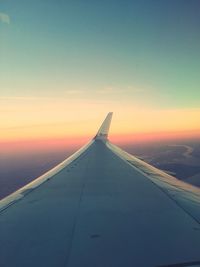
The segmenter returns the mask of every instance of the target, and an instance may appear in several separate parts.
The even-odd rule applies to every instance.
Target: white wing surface
[[[94,139],[83,148],[52,170],[38,179],[4,199],[0,203],[0,266],[5,267],[104,267],[192,266],[200,266],[200,189],[181,182],[174,178],[134,157],[110,143],[107,139],[112,114],[110,112]]]

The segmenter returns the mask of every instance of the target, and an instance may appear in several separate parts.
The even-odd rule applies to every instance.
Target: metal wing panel
[[[0,212],[5,209],[9,206],[13,204],[17,201],[22,198],[27,194],[45,182],[52,178],[63,169],[66,167],[79,157],[91,146],[94,141],[93,140],[89,142],[76,152],[52,169],[39,177],[33,181],[21,188],[15,192],[4,198],[5,199],[0,200]]]
[[[128,153],[124,151],[118,147],[108,142],[107,143],[108,148],[110,149],[119,156],[141,172],[144,175],[159,187],[165,193],[171,198],[179,205],[188,213],[193,217],[200,223],[200,214],[199,210],[200,206],[200,189],[196,187],[181,181],[150,165]]]
[[[104,142],[96,140],[82,155],[60,171],[53,178],[47,181],[0,213],[0,238],[1,242],[0,259],[0,265],[7,267],[45,266],[52,267],[76,267],[89,266],[109,267],[156,266],[182,262],[199,261],[200,233],[199,224],[164,193],[142,173],[137,169],[133,167],[106,146]]]

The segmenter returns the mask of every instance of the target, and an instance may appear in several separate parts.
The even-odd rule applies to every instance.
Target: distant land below
[[[127,144],[121,144],[118,146],[137,157],[154,166],[174,176],[179,179],[194,185],[200,187],[200,140],[189,140],[173,141],[164,141],[147,143]],[[55,166],[70,155],[77,150],[77,145],[57,150],[54,148],[47,151],[41,151],[37,150],[20,153],[0,155],[0,199],[1,199],[25,185]]]
[[[200,187],[200,140],[184,140],[186,141],[181,140],[180,142],[176,141],[156,142],[149,144],[142,145],[142,144],[126,146],[123,147],[125,150],[157,168],[162,170],[171,175],[177,178],[186,182],[194,185]]]

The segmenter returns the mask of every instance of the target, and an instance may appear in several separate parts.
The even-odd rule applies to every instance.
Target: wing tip
[[[108,139],[108,135],[109,131],[112,118],[113,114],[113,112],[109,112],[101,125],[101,126],[98,131],[94,139],[97,140],[104,140],[104,141]]]

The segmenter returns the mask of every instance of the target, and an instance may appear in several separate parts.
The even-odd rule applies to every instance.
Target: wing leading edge
[[[94,139],[76,153],[49,172],[15,193],[0,201],[0,239],[1,243],[0,256],[0,266],[7,267],[43,266],[56,267],[102,266],[106,267],[159,266],[198,266],[200,262],[200,190],[194,187],[181,182],[118,148],[108,141],[108,133],[113,113],[109,113]]]

